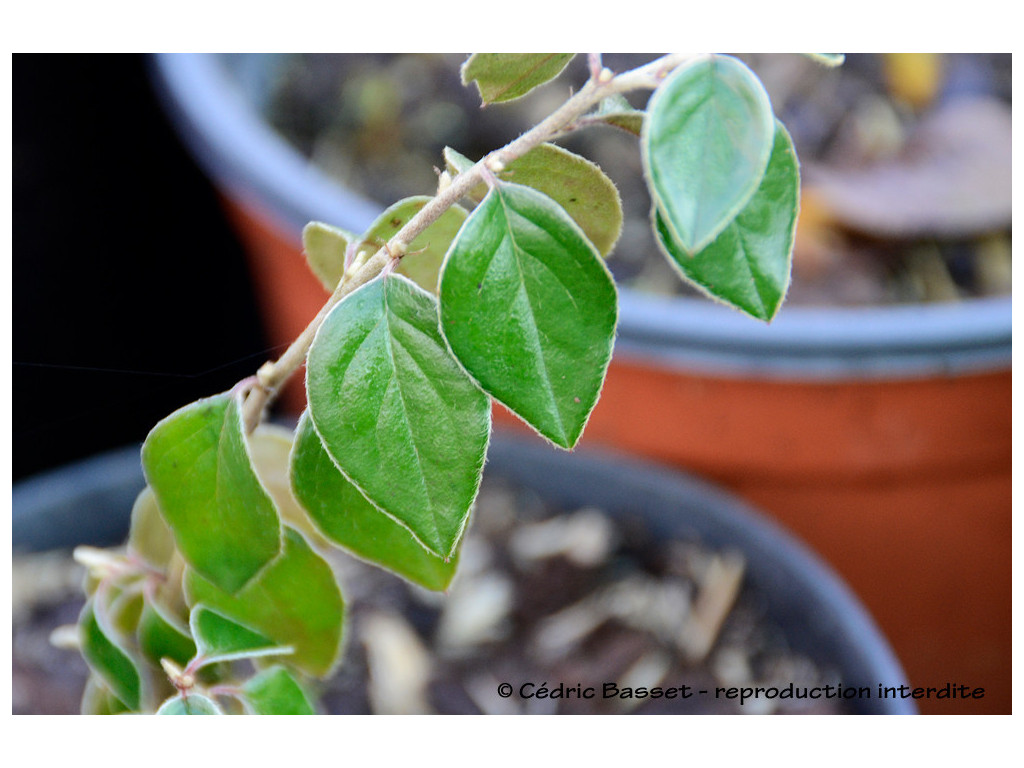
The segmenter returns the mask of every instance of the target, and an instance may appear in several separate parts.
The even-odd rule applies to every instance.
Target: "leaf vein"
[[[509,207],[503,195],[498,194],[498,199],[501,203],[506,222],[506,230],[512,246],[513,260],[519,275],[520,291],[524,294],[526,307],[529,311],[530,330],[535,331],[529,338],[530,349],[540,368],[545,391],[549,399],[561,439],[565,440],[565,427],[553,388],[547,362],[539,339],[536,312],[526,287],[522,264],[518,255],[522,250],[516,239],[512,224]]]

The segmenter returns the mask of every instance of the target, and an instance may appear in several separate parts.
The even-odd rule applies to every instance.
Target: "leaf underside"
[[[676,242],[664,221],[662,212],[656,209],[653,213],[657,242],[684,278],[710,296],[761,320],[770,321],[780,308],[789,284],[794,236],[799,203],[799,169],[791,138],[779,122],[768,168],[758,189],[747,205],[714,241],[692,257]]]
[[[775,123],[768,97],[757,77],[741,61],[724,55],[699,58],[679,67],[655,92],[649,103],[640,145],[647,179],[653,200],[674,240],[688,253],[697,253],[710,243],[746,205],[759,186],[772,151]]]
[[[468,215],[467,211],[459,205],[453,205],[409,244],[406,256],[401,259],[397,271],[431,293],[436,293],[438,273],[446,251]],[[398,233],[432,198],[427,196],[414,196],[398,201],[381,214],[362,237],[363,244],[357,250],[367,249],[374,252]]]
[[[222,715],[223,713],[215,702],[207,697],[196,693],[191,693],[187,696],[178,695],[163,703],[156,713],[158,715],[170,715],[174,716],[189,715]]]
[[[509,101],[522,97],[535,88],[557,77],[574,57],[572,53],[477,53],[471,55],[461,67],[461,74],[463,86],[475,82],[484,104]]]
[[[355,234],[322,222],[310,222],[304,228],[302,234],[303,250],[310,268],[327,291],[333,292],[342,277],[345,267],[345,256],[348,245],[358,239]]]
[[[511,162],[497,175],[500,180],[530,187],[548,196],[564,209],[603,256],[607,256],[613,249],[622,231],[623,217],[620,197],[614,183],[596,164],[557,145],[546,143],[538,146]],[[450,148],[445,148],[446,164],[452,173],[460,173],[472,167],[473,163]],[[487,186],[482,183],[470,191],[469,196],[478,202],[487,194]]]
[[[117,638],[115,633],[96,613],[93,600],[89,600],[83,608],[78,622],[80,646],[82,655],[91,669],[100,679],[113,696],[130,710],[137,711],[141,706],[142,682],[138,666]]]

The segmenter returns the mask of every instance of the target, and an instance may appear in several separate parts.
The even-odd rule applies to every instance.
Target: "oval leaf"
[[[84,606],[80,615],[78,624],[81,654],[90,668],[108,690],[130,710],[138,711],[141,703],[142,682],[138,666],[116,637],[116,633],[96,614],[93,601],[89,599]]]
[[[548,196],[564,209],[604,257],[611,252],[621,233],[623,221],[621,202],[618,191],[611,179],[594,163],[556,145],[548,143],[538,146],[510,163],[497,175],[499,179],[533,188]],[[453,170],[472,163],[452,150],[446,148],[446,161]],[[487,187],[482,184],[470,191],[470,196],[479,201],[486,195]]]
[[[461,66],[461,75],[463,86],[475,82],[484,104],[509,101],[522,97],[536,87],[556,78],[575,56],[571,53],[474,53]]]
[[[290,466],[294,435],[290,429],[271,424],[261,424],[250,436],[249,442],[252,459],[260,480],[273,499],[284,524],[297,529],[316,547],[328,546],[330,542],[322,535],[298,501],[292,491],[291,471]]]
[[[649,103],[641,143],[646,176],[654,202],[677,243],[688,253],[695,253],[713,241],[754,195],[764,174],[772,149],[775,125],[768,96],[757,77],[739,60],[725,56],[710,56],[680,66],[654,93]]]
[[[81,704],[81,715],[112,715],[125,713],[129,711],[124,703],[111,693],[95,674],[91,674],[86,682]]]
[[[438,330],[435,299],[402,276],[393,275],[371,281],[348,296],[332,310],[317,332],[307,360],[307,391],[312,421],[332,459],[350,481],[379,508],[408,528],[423,546],[443,558],[450,557],[462,533],[479,486],[489,434],[490,412],[486,396],[475,387],[448,352]]]
[[[799,201],[800,180],[797,158],[789,135],[780,123],[777,128],[774,148],[767,171],[755,195],[741,212],[711,244],[692,257],[674,240],[659,211],[654,212],[656,233],[659,244],[683,277],[710,296],[762,320],[771,320],[780,308],[789,284],[792,260],[792,252]]]
[[[205,696],[195,693],[191,693],[187,696],[178,695],[164,702],[157,711],[156,715],[222,715],[223,713],[214,701]]]
[[[127,544],[128,550],[151,566],[159,570],[166,570],[174,555],[175,550],[174,539],[160,512],[155,496],[151,488],[147,487],[139,495],[133,505],[129,535]]]
[[[258,715],[314,715],[315,710],[307,694],[289,671],[282,666],[274,666],[261,672],[243,684],[243,699],[249,710]]]
[[[409,244],[407,255],[401,259],[397,270],[431,293],[436,293],[438,273],[446,251],[468,215],[464,208],[454,204]],[[387,242],[433,198],[426,196],[413,196],[395,203],[383,212],[362,237],[359,251],[364,250],[364,245],[375,252]]]
[[[440,296],[441,328],[453,352],[472,377],[489,393],[556,445],[569,449],[575,445],[599,396],[612,351],[617,315],[617,300],[614,282],[596,250],[569,216],[554,201],[536,190],[513,184],[499,184],[474,211],[451,247],[442,269]]]
[[[474,165],[473,161],[463,155],[450,147],[444,147],[443,154],[446,164],[446,168],[453,177],[471,169]],[[477,188],[483,191],[478,196],[471,192],[470,196],[477,200],[481,199],[486,192],[486,187],[482,184]]]
[[[162,658],[168,658],[183,668],[196,654],[196,645],[186,627],[181,626],[177,619],[158,604],[147,601],[143,609],[137,631],[140,650],[154,665],[159,665]]]
[[[173,533],[178,548],[190,566],[226,591],[237,591],[280,551],[280,523],[272,500],[258,479],[248,452],[238,397],[229,392],[193,403],[177,411],[157,424],[147,437],[142,450],[142,462],[149,485],[153,488],[160,510]]]
[[[340,472],[327,453],[308,416],[304,411],[297,429],[292,464],[292,479],[295,495],[327,539],[359,557],[383,567],[428,589],[440,591],[447,589],[455,572],[458,559],[457,554],[447,561],[425,549],[413,536],[409,530],[375,507]]]
[[[348,244],[359,239],[353,233],[321,222],[310,222],[304,228],[302,233],[303,249],[310,269],[328,291],[333,292],[345,271],[345,257]]]
[[[117,593],[117,587],[112,587],[111,592],[105,613],[108,628],[125,637],[130,637],[135,633],[143,608],[144,600],[142,592],[137,583]]]
[[[596,110],[586,116],[583,120],[587,122],[599,122],[618,128],[638,137],[641,135],[645,117],[645,111],[634,108],[624,96],[616,94],[601,101]]]
[[[190,625],[203,666],[226,661],[275,655],[285,655],[294,652],[291,647],[277,645],[270,639],[202,605],[195,605],[190,616]]]
[[[272,640],[276,646],[294,648],[293,654],[285,658],[285,662],[313,675],[325,676],[338,658],[342,636],[344,605],[338,585],[328,564],[314,552],[298,532],[286,526],[283,552],[243,589],[233,595],[219,588],[191,568],[185,573],[185,595],[192,605],[202,604]]]

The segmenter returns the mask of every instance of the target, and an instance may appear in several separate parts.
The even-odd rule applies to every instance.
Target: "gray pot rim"
[[[583,450],[573,453],[559,451],[535,439],[495,433],[488,452],[488,471],[531,490],[549,503],[568,510],[596,505],[618,518],[640,518],[655,539],[694,537],[712,547],[739,549],[747,560],[747,576],[766,605],[769,615],[784,628],[793,647],[822,663],[837,666],[845,686],[869,687],[872,697],[850,701],[859,714],[916,714],[912,699],[879,699],[874,695],[877,685],[900,686],[908,679],[886,639],[861,603],[831,568],[791,535],[724,490],[682,472],[604,451]],[[107,547],[125,540],[132,503],[145,484],[138,445],[109,452],[17,482],[13,490],[12,544],[15,552],[68,548],[84,543]]]
[[[656,297],[620,288],[620,316],[616,353],[660,366],[738,377],[821,379],[923,378],[1010,369],[1012,346],[1012,301],[1010,296],[971,300],[953,304],[851,308],[786,307],[770,325],[758,323],[728,308],[703,299]],[[340,186],[322,173],[282,139],[264,122],[238,83],[253,80],[254,72],[245,67],[261,58],[248,54],[165,53],[152,56],[153,81],[178,131],[205,171],[238,201],[269,216],[287,232],[297,234],[308,220],[322,220],[353,231],[364,231],[384,206]]]

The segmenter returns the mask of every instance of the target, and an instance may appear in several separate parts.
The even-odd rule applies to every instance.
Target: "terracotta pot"
[[[964,712],[1010,713],[1011,609],[1011,301],[1009,297],[942,305],[834,310],[787,307],[769,327],[705,301],[648,297],[622,290],[617,346],[603,394],[583,437],[586,445],[606,444],[693,470],[729,487],[772,514],[829,560],[856,590],[890,636],[915,685],[940,686],[950,682],[986,687],[986,698],[962,704]],[[287,344],[304,328],[326,296],[303,264],[298,234],[305,221],[319,219],[360,232],[382,208],[333,185],[265,126],[237,83],[255,79],[246,58],[231,60],[235,81],[216,56],[160,56],[154,68],[171,113],[196,154],[224,191],[226,209],[248,249],[273,344]],[[302,385],[292,386],[284,400],[293,413],[302,407]],[[499,412],[496,422],[516,428],[515,418]],[[925,702],[921,711],[941,711]]]

